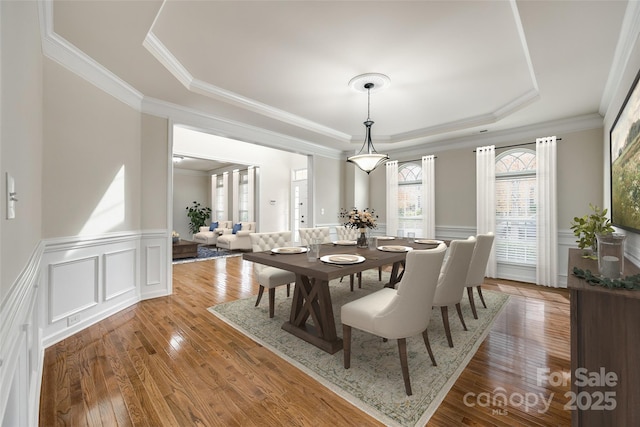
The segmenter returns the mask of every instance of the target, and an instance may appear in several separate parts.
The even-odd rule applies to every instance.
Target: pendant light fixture
[[[364,123],[366,130],[365,139],[361,149],[356,155],[348,157],[347,161],[353,163],[368,174],[385,161],[389,159],[389,156],[385,154],[379,154],[374,147],[371,138],[371,127],[374,123],[370,118],[370,95],[372,90],[377,91],[389,85],[390,81],[386,75],[369,73],[354,77],[349,83],[350,87],[355,90],[360,91],[366,90],[368,99],[367,118]]]

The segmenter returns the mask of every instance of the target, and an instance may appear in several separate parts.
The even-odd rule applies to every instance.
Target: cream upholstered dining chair
[[[338,241],[343,240],[348,241],[357,241],[359,234],[358,229],[354,228],[349,228],[345,226],[336,226],[335,229]],[[378,267],[378,271],[379,281],[383,280],[382,279],[382,267]],[[361,273],[358,273],[358,287],[361,288]],[[351,277],[351,290],[353,290],[353,274]]]
[[[356,241],[359,233],[357,229],[353,228],[348,228],[344,226],[336,226],[335,229],[338,241],[339,240],[349,240]]]
[[[319,239],[323,243],[331,243],[330,232],[330,227],[317,227],[315,228],[299,228],[299,235],[301,239],[301,244],[306,246],[312,243],[313,239]]]
[[[274,318],[275,292],[275,288],[282,285],[287,285],[287,298],[290,294],[290,284],[296,281],[295,273],[258,263],[254,263],[254,272],[260,287],[255,306],[258,306],[262,297],[265,288],[269,290],[269,317]],[[290,241],[291,235],[291,231],[284,231],[280,232],[250,233],[249,237],[251,241],[253,252],[260,252],[284,246]]]
[[[447,258],[442,268],[433,302],[433,306],[440,307],[446,334],[449,346],[453,348],[453,344],[449,322],[448,311],[448,306],[455,306],[459,317],[465,331],[467,330],[462,313],[460,303],[464,293],[465,282],[476,242],[475,236],[471,236],[466,240],[453,240],[450,244]]]
[[[406,394],[412,394],[409,376],[407,353],[406,338],[421,334],[433,365],[437,365],[430,346],[427,329],[432,311],[424,307],[431,307],[444,257],[447,247],[443,242],[437,248],[425,250],[416,250],[407,253],[404,274],[396,289],[385,288],[343,305],[341,309],[341,321],[343,325],[344,369],[350,368],[351,348],[351,329],[355,328],[388,339],[397,339],[402,372]]]
[[[485,301],[482,294],[481,287],[484,281],[489,258],[493,245],[495,235],[491,233],[486,234],[480,234],[476,236],[476,242],[465,284],[470,304],[474,319],[478,319],[473,293],[473,287],[477,289],[479,296],[484,307],[487,308]]]

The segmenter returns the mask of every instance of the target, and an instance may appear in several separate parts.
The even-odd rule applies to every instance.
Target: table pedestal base
[[[295,326],[288,321],[282,324],[282,329],[301,339],[314,345],[330,354],[334,354],[343,349],[343,341],[340,337],[332,341],[329,341],[318,336],[318,333],[315,328],[311,325],[306,324],[302,327]]]

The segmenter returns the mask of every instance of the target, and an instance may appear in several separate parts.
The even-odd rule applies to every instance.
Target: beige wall
[[[186,208],[192,206],[193,201],[199,202],[203,207],[212,207],[211,198],[211,179],[210,175],[192,171],[174,168],[173,179],[173,230],[177,231],[184,240],[192,240],[192,235],[189,229],[189,221]],[[205,223],[209,225],[211,218]]]
[[[0,301],[2,301],[26,264],[41,238],[42,204],[42,61],[37,2],[0,2],[0,58],[1,70],[0,91],[1,95],[0,116],[0,153],[2,198],[0,204],[0,232],[1,238],[0,261]],[[7,171],[14,177],[18,199],[15,219],[7,220],[5,192]]]
[[[43,174],[46,178],[43,185],[43,234],[45,238],[98,234],[110,232],[136,230],[140,229],[141,179],[141,114],[57,64],[47,59],[44,63],[44,150]]]
[[[558,182],[558,226],[559,230],[570,228],[570,223],[575,216],[580,216],[590,213],[589,202],[602,207],[603,191],[602,177],[603,173],[602,150],[603,141],[601,128],[578,132],[562,134],[562,141],[558,142],[557,154],[558,160],[557,178]]]
[[[141,198],[141,210],[142,214],[141,227],[146,230],[153,229],[166,229],[168,225],[168,194],[167,187],[169,180],[170,157],[169,138],[169,124],[168,119],[142,114],[142,156],[141,161],[142,165],[141,182],[142,191]]]
[[[315,188],[314,223],[316,225],[335,224],[340,222],[339,213],[341,207],[341,203],[343,183],[343,169],[342,160],[327,158],[319,156],[314,156]],[[310,177],[310,180],[314,178]]]

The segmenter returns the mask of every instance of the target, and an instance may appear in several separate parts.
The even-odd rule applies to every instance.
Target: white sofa
[[[213,230],[210,229],[210,226],[204,226],[199,228],[199,232],[194,234],[192,239],[196,242],[206,245],[216,245],[218,237],[223,234],[226,229],[230,231],[233,225],[233,221],[218,221],[218,227]]]
[[[218,248],[222,248],[230,250],[243,250],[252,251],[252,244],[249,235],[255,232],[255,222],[240,222],[242,228],[234,234],[232,229],[225,229],[224,234],[220,235],[217,239],[216,245]]]

